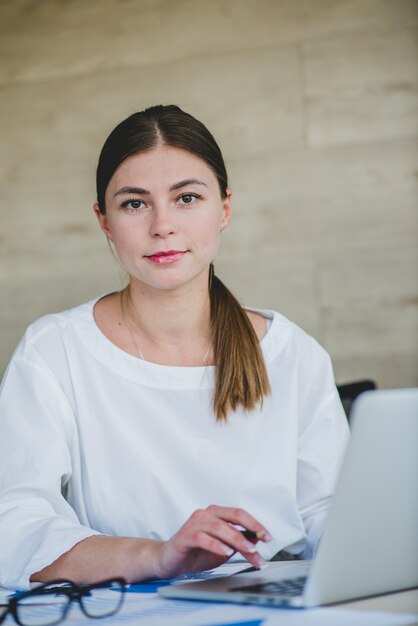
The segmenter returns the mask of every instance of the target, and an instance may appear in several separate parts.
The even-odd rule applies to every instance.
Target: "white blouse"
[[[213,504],[245,508],[271,532],[274,541],[259,545],[261,554],[267,559],[283,548],[311,559],[322,533],[348,437],[348,424],[335,387],[330,358],[317,342],[277,312],[257,311],[272,321],[261,343],[272,390],[260,409],[247,413],[240,409],[229,416],[227,423],[216,423],[212,407],[214,367],[179,367],[158,365],[135,358],[109,341],[96,325],[93,315],[95,300],[71,310],[41,318],[28,328],[12,359],[3,380],[0,395],[0,585],[27,588],[30,575],[48,565],[81,540],[95,534],[166,539],[174,534],[195,509]]]

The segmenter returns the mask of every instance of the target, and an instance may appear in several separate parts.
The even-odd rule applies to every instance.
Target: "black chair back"
[[[350,421],[350,415],[353,403],[356,398],[363,392],[376,389],[377,387],[376,383],[372,380],[367,379],[341,385],[337,385],[337,389],[342,403],[347,416],[348,421]]]

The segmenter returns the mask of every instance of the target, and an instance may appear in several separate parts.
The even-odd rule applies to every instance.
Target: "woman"
[[[243,309],[214,273],[212,264],[222,233],[231,219],[231,194],[221,153],[212,135],[201,123],[175,106],[155,106],[127,118],[112,131],[103,148],[97,169],[97,202],[94,207],[99,224],[129,275],[128,287],[69,311],[45,317],[30,326],[15,353],[4,378],[0,400],[0,536],[6,542],[0,556],[0,585],[26,587],[29,582],[65,578],[87,583],[119,574],[129,581],[169,577],[218,566],[237,553],[258,568],[282,548],[310,559],[320,539],[347,439],[347,423],[336,391],[329,357],[315,341],[278,313]],[[242,529],[258,534],[252,541],[244,536]]]

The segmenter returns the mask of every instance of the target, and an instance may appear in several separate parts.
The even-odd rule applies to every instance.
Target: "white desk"
[[[378,596],[339,604],[335,606],[343,607],[347,609],[358,610],[375,610],[402,613],[417,613],[417,625],[418,623],[418,588],[412,590]]]

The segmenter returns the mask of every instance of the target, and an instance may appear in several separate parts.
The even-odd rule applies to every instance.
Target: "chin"
[[[132,277],[135,279],[145,287],[161,291],[167,291],[167,292],[183,288],[191,284],[196,281],[200,283],[203,277],[206,281],[206,272],[207,268],[203,268],[205,269],[195,273],[189,274],[179,272],[176,276],[175,274],[170,272],[161,273],[161,276],[135,277],[135,275]]]

